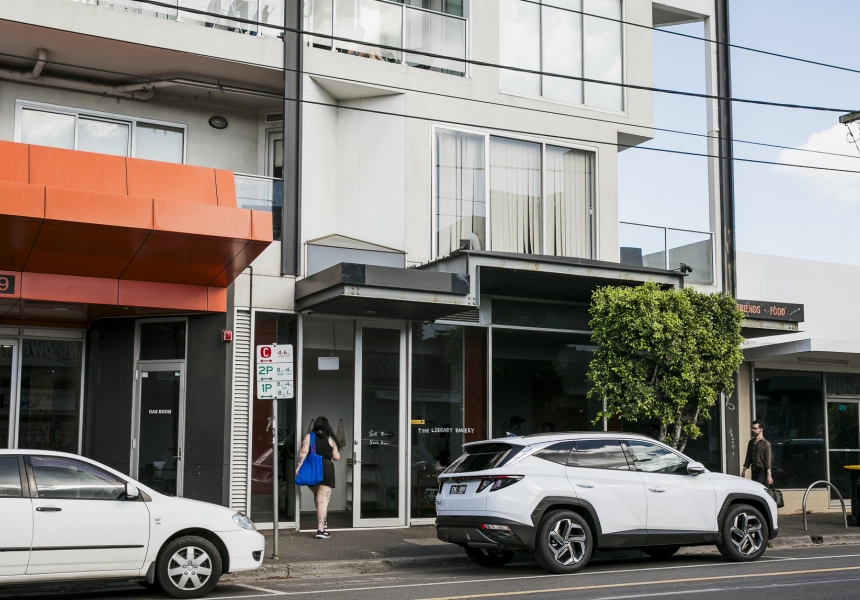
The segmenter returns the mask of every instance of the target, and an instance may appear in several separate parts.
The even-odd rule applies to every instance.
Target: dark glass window
[[[679,474],[687,475],[687,467],[688,461],[671,451],[651,443],[635,440],[631,440],[627,442],[633,456],[637,470],[650,473]]]
[[[186,335],[186,323],[182,321],[174,321],[172,322],[146,322],[140,323],[140,360],[178,360],[185,359]]]
[[[765,438],[770,441],[772,448],[772,464],[774,484],[779,488],[803,489],[815,481],[827,478],[827,459],[825,445],[825,430],[823,384],[821,373],[755,369],[755,398],[756,418],[765,422]],[[746,455],[748,435],[742,438],[741,452]]]
[[[595,468],[617,470],[629,470],[630,467],[620,441],[616,440],[602,440],[587,440],[577,441],[575,445],[575,451],[570,454],[569,466],[585,468]]]
[[[494,324],[555,329],[566,329],[584,331],[590,331],[589,322],[590,318],[587,306],[499,299],[494,299],[492,303],[492,319]]]
[[[84,462],[58,457],[42,457],[32,456],[31,461],[39,498],[113,500],[121,498],[125,492],[125,482],[104,471]]]
[[[0,498],[7,497],[22,497],[22,492],[18,457],[0,457]]]
[[[565,465],[567,464],[573,445],[573,441],[564,441],[549,446],[536,452],[533,456],[546,460],[560,464]]]
[[[447,472],[447,474],[476,472],[495,468],[501,465],[505,459],[513,449],[510,444],[492,443],[466,447],[466,453],[453,463]]]

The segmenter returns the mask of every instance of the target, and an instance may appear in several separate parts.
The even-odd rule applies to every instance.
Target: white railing
[[[234,173],[236,191],[237,207],[241,208],[273,212],[273,239],[280,240],[283,199],[283,181],[279,179],[254,175]]]
[[[129,12],[251,35],[277,36],[282,31],[265,26],[269,24],[282,27],[284,22],[284,0],[158,0],[162,4],[170,4],[172,8],[135,0],[70,0],[83,4],[95,5],[120,11]],[[208,14],[183,10],[184,8],[202,11]],[[256,22],[252,23],[241,22],[236,19]]]
[[[386,0],[306,0],[304,29],[327,37],[313,37],[313,45],[377,60],[396,63],[463,76],[466,71],[467,35],[468,30],[466,18],[428,10]],[[414,53],[418,51],[452,58],[438,58]]]
[[[713,284],[715,271],[713,233],[622,222],[619,226],[619,242],[621,253],[621,263],[626,265],[678,270],[683,263],[694,269],[687,277],[686,281],[690,283]]]

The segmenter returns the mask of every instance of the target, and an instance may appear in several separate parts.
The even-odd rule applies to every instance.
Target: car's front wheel
[[[474,548],[466,546],[465,551],[470,560],[476,564],[483,567],[489,567],[494,568],[503,566],[509,562],[514,556],[514,551],[492,549]]]
[[[553,573],[564,574],[574,573],[584,567],[590,558],[593,550],[593,535],[585,519],[577,513],[567,510],[557,510],[544,517],[538,533],[534,553],[535,559],[542,568]]]
[[[721,544],[717,546],[721,554],[727,559],[734,562],[746,562],[756,560],[762,556],[766,550],[769,537],[769,531],[767,522],[759,510],[749,505],[739,504],[731,507],[727,513],[721,526]]]
[[[173,597],[183,599],[199,598],[210,592],[217,584],[222,572],[222,561],[219,553],[213,544],[204,538],[196,536],[185,536],[172,541],[161,550],[157,566],[157,580],[164,592]]]

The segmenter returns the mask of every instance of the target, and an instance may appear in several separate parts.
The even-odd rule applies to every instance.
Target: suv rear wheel
[[[514,551],[478,548],[466,546],[464,548],[467,555],[471,561],[480,566],[494,568],[503,566],[509,562],[514,556]]]
[[[721,554],[727,559],[734,562],[746,562],[756,560],[762,556],[766,550],[769,537],[769,531],[767,522],[760,511],[752,506],[744,504],[739,504],[730,507],[721,526],[721,544],[717,546]]]
[[[574,573],[584,567],[590,558],[593,550],[593,535],[585,519],[575,512],[568,510],[557,510],[545,516],[538,533],[534,556],[539,565],[546,570],[553,573],[564,574]]]

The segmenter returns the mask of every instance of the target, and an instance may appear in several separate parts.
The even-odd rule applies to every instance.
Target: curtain
[[[460,240],[470,240],[472,249],[484,249],[486,213],[485,178],[485,139],[483,135],[437,129],[435,165],[436,189],[435,215],[437,240],[437,257],[443,257],[460,248]]]
[[[541,252],[541,144],[503,138],[492,137],[490,147],[490,185],[491,245],[493,251],[536,254]]]
[[[545,254],[585,258],[593,258],[592,212],[594,201],[594,153],[546,145],[547,188],[546,209],[547,246]]]

